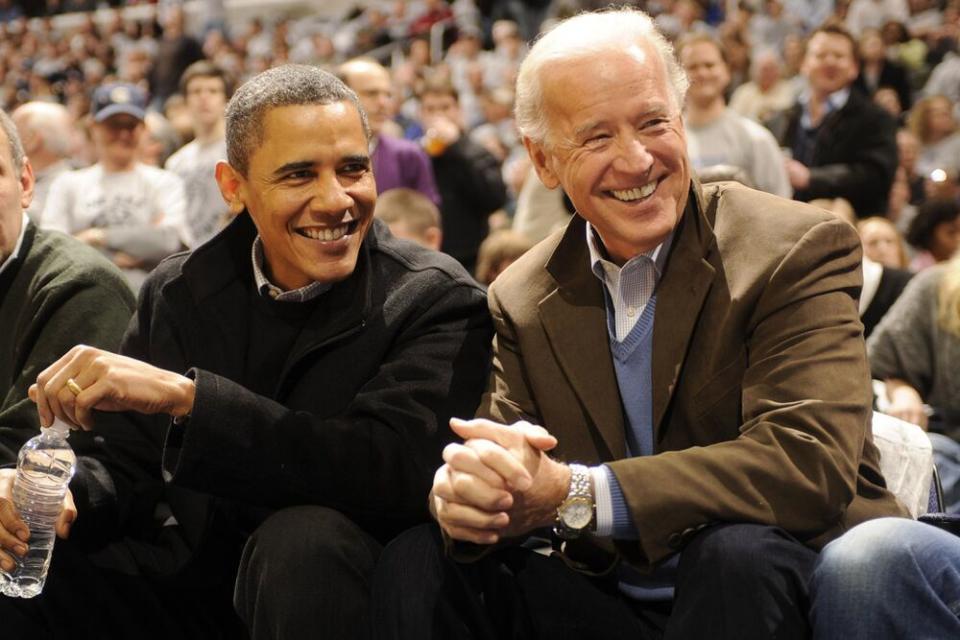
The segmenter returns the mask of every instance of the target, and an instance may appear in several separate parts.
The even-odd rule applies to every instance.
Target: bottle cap
[[[70,425],[59,418],[55,417],[53,422],[49,428],[66,437],[68,437],[71,429]]]

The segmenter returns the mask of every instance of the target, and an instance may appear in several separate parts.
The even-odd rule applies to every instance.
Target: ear
[[[221,161],[217,163],[215,170],[215,176],[224,201],[226,202],[232,215],[238,215],[243,212],[246,207],[245,200],[246,180],[239,172],[226,162]]]
[[[23,168],[20,178],[21,196],[20,203],[22,209],[27,209],[31,203],[33,198],[35,182],[35,177],[28,157],[24,157]]]
[[[430,247],[439,252],[442,242],[442,232],[440,228],[436,227],[430,227],[425,230],[424,239]]]
[[[561,185],[558,177],[552,168],[552,157],[543,144],[534,142],[529,137],[524,137],[523,142],[536,172],[542,183],[550,189],[553,189]]]

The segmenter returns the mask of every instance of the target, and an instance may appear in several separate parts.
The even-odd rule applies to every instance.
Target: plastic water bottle
[[[0,593],[14,597],[31,598],[41,593],[45,583],[55,538],[55,523],[60,514],[64,497],[76,467],[76,457],[68,443],[69,429],[68,424],[56,419],[54,424],[26,443],[20,450],[16,477],[13,489],[14,506],[30,530],[27,555],[21,557],[8,553],[18,565],[10,574],[0,570]]]

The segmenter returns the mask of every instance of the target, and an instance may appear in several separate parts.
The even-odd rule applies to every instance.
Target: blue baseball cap
[[[91,111],[95,122],[102,122],[113,115],[122,114],[127,114],[143,120],[146,114],[146,95],[142,90],[134,85],[125,83],[111,83],[99,87],[93,92]]]

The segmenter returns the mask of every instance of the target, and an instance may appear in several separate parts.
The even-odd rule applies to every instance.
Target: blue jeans
[[[810,618],[814,639],[839,638],[846,640],[881,640],[896,638],[927,639],[960,638],[960,538],[929,525],[904,518],[883,518],[866,522],[852,529],[825,547],[818,560],[810,586],[811,596]]]
[[[939,433],[929,432],[928,436],[933,448],[934,458],[940,477],[944,500],[944,511],[953,514],[960,514],[960,443],[945,435]]]

